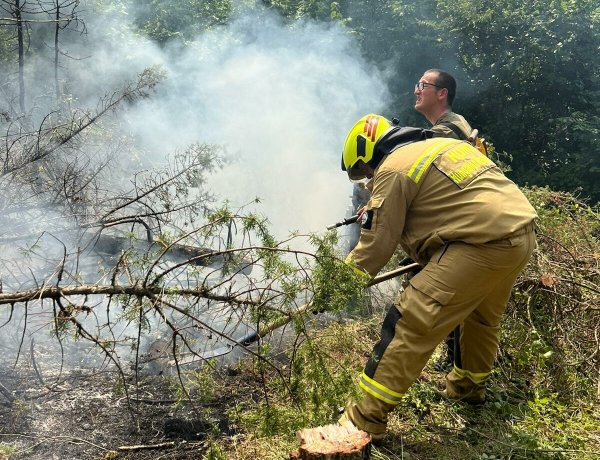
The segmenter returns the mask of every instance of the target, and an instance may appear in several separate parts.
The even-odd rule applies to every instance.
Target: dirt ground
[[[78,366],[65,366],[66,359],[58,360],[38,346],[32,357],[29,351],[22,351],[17,363],[8,357],[12,353],[2,353],[0,360],[0,382],[6,390],[0,393],[0,459],[59,460],[138,459],[199,459],[207,449],[209,438],[235,435],[235,427],[230,426],[224,408],[234,403],[235,393],[227,390],[225,382],[210,398],[203,398],[201,385],[189,385],[191,398],[186,398],[177,385],[178,378],[176,372],[162,372],[160,366],[143,367],[138,374],[124,367],[130,395],[124,393],[123,379],[113,364],[107,363],[97,356]],[[67,356],[75,352],[77,344],[72,344],[62,355]],[[237,379],[235,375],[228,375],[224,382]],[[218,372],[229,372],[224,368]]]

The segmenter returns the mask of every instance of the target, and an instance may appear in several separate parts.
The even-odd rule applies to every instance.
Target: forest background
[[[454,109],[465,116],[500,153],[511,156],[509,176],[520,184],[547,185],[556,190],[570,191],[596,202],[600,199],[600,158],[598,144],[600,83],[598,7],[595,1],[503,1],[486,4],[464,0],[450,1],[319,1],[282,0],[258,2],[277,13],[291,26],[305,20],[341,25],[367,61],[375,66],[388,90],[381,111],[390,116],[396,116],[407,126],[425,126],[425,121],[414,111],[413,84],[427,67],[435,65],[452,73],[458,81],[458,94]],[[140,2],[81,2],[78,17],[83,21],[88,13],[108,15],[110,26],[104,29],[104,39],[116,38],[121,31],[112,28],[133,25],[137,33],[149,38],[164,49],[189,45],[206,31],[223,28],[248,2],[186,0],[175,5],[158,0]],[[3,85],[5,96],[18,94],[15,22],[3,23],[0,60],[8,78]],[[47,55],[47,69],[52,67],[54,32],[52,24],[29,23],[23,58],[28,63],[34,56]],[[67,81],[74,63],[61,53],[57,78]],[[41,11],[31,2],[19,2],[25,6],[23,13]],[[63,30],[59,43],[73,39],[73,30]],[[35,92],[27,88],[29,103],[19,109],[29,109]],[[59,15],[68,13],[74,2],[63,2],[63,11]],[[65,98],[72,96],[66,85],[58,96]],[[67,54],[72,51],[65,42],[58,52]],[[30,16],[34,22],[44,19],[44,14]],[[14,2],[3,1],[5,11]],[[128,22],[114,22],[119,15]],[[54,85],[50,72],[46,83]],[[73,20],[69,27],[80,31]],[[73,53],[73,57],[82,58],[86,55]],[[65,21],[59,26],[69,29]]]

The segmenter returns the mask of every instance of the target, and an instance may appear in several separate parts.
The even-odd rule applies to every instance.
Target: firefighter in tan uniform
[[[391,308],[383,322],[381,336],[359,380],[364,396],[360,402],[350,402],[339,423],[351,422],[377,439],[384,436],[388,414],[419,375],[435,348],[458,324],[462,324],[460,340],[460,354],[456,359],[454,369],[446,376],[446,397],[482,403],[486,395],[484,383],[490,374],[497,350],[499,325],[516,278],[527,263],[535,246],[534,223],[536,212],[515,184],[506,178],[495,164],[466,142],[444,138],[418,139],[411,129],[394,126],[382,116],[371,114],[358,121],[346,138],[342,162],[351,180],[373,177],[373,189],[363,221],[359,243],[345,261],[365,276],[374,277],[390,259],[398,245],[423,267],[400,296],[397,304]]]

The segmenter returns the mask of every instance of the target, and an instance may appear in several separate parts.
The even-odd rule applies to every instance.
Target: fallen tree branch
[[[197,288],[166,288],[162,286],[116,285],[93,285],[65,286],[48,286],[21,291],[0,293],[0,305],[12,304],[38,300],[49,299],[55,300],[66,297],[80,295],[125,295],[143,297],[152,297],[165,294],[198,297],[216,301],[231,303],[238,305],[260,306],[261,304],[247,298],[239,299],[233,296],[212,294],[210,290],[203,287]]]
[[[38,436],[30,434],[18,433],[0,433],[0,437],[17,437],[35,440],[40,440],[36,445],[38,445],[47,442],[53,442],[62,441],[74,444],[78,444],[78,443],[90,445],[91,446],[104,451],[109,452],[109,449],[101,446],[85,439],[75,437],[67,436],[62,436],[58,435],[54,436]]]
[[[33,368],[37,377],[38,377],[39,382],[44,386],[46,385],[44,380],[38,367],[37,364],[35,357],[34,342],[33,338],[30,343],[30,351]]]
[[[168,447],[172,447],[176,445],[174,441],[166,442],[157,444],[145,445],[141,445],[121,446],[116,449],[122,451],[137,451],[141,450],[160,449]]]
[[[180,402],[180,399],[165,399],[155,400],[143,398],[139,398],[131,397],[130,400],[137,403],[141,403],[153,405],[166,404],[174,404]]]
[[[0,393],[11,403],[16,399],[8,389],[1,383],[0,384]]]

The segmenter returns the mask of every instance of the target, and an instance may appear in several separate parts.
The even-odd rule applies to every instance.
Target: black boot
[[[455,347],[457,343],[455,336],[456,330],[453,330],[448,336],[445,341],[444,350],[440,358],[433,363],[433,367],[435,371],[442,373],[446,373],[451,371],[454,365],[455,361]]]

